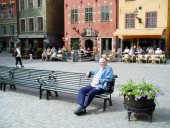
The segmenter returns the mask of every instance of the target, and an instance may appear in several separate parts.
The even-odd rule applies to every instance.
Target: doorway
[[[101,50],[102,54],[107,54],[112,52],[112,38],[102,38],[101,45]]]
[[[85,43],[85,48],[87,51],[87,48],[90,48],[91,51],[93,51],[93,41],[91,40],[86,40]]]

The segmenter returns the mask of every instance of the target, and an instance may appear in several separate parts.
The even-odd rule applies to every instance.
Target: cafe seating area
[[[145,63],[158,64],[162,63],[165,57],[165,54],[138,54],[134,55],[124,54],[122,56],[122,61],[126,63],[131,63],[129,62],[134,63],[132,62],[141,63]]]

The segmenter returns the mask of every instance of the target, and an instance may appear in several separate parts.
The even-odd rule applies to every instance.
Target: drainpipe
[[[168,0],[168,4],[167,15],[167,26],[166,39],[166,50],[167,56],[170,60],[170,4],[169,6],[170,2],[169,0]]]
[[[19,29],[20,31],[19,22],[19,0],[16,0],[16,11],[17,15],[16,13],[17,17],[17,41],[19,37]]]

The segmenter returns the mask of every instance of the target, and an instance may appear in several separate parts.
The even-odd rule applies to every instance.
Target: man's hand
[[[84,77],[89,78],[90,74],[89,72],[85,74],[87,75]]]
[[[96,81],[93,81],[95,85],[98,85],[99,84],[99,80],[94,80]]]

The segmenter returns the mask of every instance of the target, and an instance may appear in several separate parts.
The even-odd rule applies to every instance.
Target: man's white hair
[[[103,57],[99,57],[101,58],[99,59],[107,63],[107,59]]]

